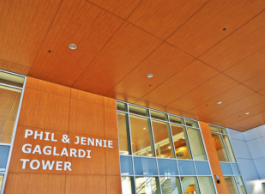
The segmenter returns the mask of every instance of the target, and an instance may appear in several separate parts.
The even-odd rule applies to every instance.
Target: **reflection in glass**
[[[121,174],[122,176],[126,175],[124,176],[129,175],[133,175],[132,161],[132,157],[122,156],[120,156],[120,162],[121,170]]]
[[[206,154],[204,148],[201,136],[200,131],[196,129],[188,128],[187,129],[191,146],[192,153],[194,161],[195,160],[207,160]]]
[[[145,116],[149,116],[148,109],[142,108],[135,106],[129,105],[129,112],[135,114]]]
[[[209,125],[211,131],[218,132],[220,132],[218,127]]]
[[[178,159],[178,164],[180,175],[196,175],[196,174],[193,161],[179,160]]]
[[[221,133],[226,134],[227,134],[227,132],[225,128],[220,128]]]
[[[130,194],[134,193],[132,192],[132,188],[134,188],[132,178],[130,177],[121,177],[122,189],[122,194]]]
[[[200,194],[200,192],[197,181],[196,177],[181,177],[181,180],[182,190],[184,194]]]
[[[130,115],[131,134],[132,140],[133,153],[134,155],[143,156],[155,156],[154,153],[153,148],[151,145],[151,135],[150,120],[145,118],[134,116]]]
[[[184,125],[184,123],[183,118],[178,117],[170,115],[169,114],[169,118],[171,123],[180,124]]]
[[[235,181],[233,177],[229,176],[225,176],[224,178],[228,192],[230,194],[238,194]]]
[[[172,124],[171,126],[173,139],[176,155],[178,159],[192,159],[192,158],[189,145],[187,136],[186,132],[185,127],[178,125],[176,125]]]
[[[21,94],[21,90],[14,89],[2,86],[0,86],[0,143],[3,143],[10,144],[11,142],[12,135],[18,108]]]
[[[128,125],[127,114],[122,113],[118,113],[118,123],[119,141],[119,151],[121,155],[127,155],[131,154],[131,151],[129,149],[129,137],[128,133],[129,133],[128,129]]]
[[[1,191],[3,179],[5,177],[2,175],[0,175],[0,191]]]
[[[136,193],[139,194],[160,194],[158,183],[158,179],[155,177],[135,177],[136,185]]]
[[[171,142],[169,138],[170,136],[170,132],[169,125],[170,124],[153,120],[152,121],[152,125],[153,129],[154,137],[156,152],[157,157],[166,158],[175,158],[173,149],[170,142]]]
[[[158,159],[158,161],[159,171],[160,175],[178,175],[177,165],[176,160],[172,160]]]
[[[0,83],[2,83],[18,87],[23,87],[24,79],[26,78],[15,75],[3,72],[0,72]]]
[[[160,182],[161,186],[162,194],[180,194],[182,193],[181,190],[179,179],[178,177],[160,177]]]
[[[117,110],[123,111],[127,111],[127,107],[125,103],[117,102]]]
[[[228,159],[224,146],[221,136],[221,135],[214,133],[212,133],[212,137],[214,144],[219,160],[220,161],[228,161]]]
[[[230,160],[230,162],[236,162],[233,151],[232,152],[232,148],[229,140],[227,136],[226,135],[222,135],[226,149]]]
[[[216,194],[213,183],[212,177],[200,177],[202,176],[198,177],[198,181],[200,186],[201,193],[204,194]]]
[[[153,111],[149,111],[151,112],[151,116],[152,118],[161,120],[168,121],[167,116],[167,114],[159,112]]]
[[[158,175],[157,167],[156,163],[156,159],[154,158],[135,157],[134,156],[134,160],[135,174],[138,175]]]
[[[198,123],[198,122],[193,120],[187,119],[185,119],[186,126],[197,128],[199,128]]]
[[[238,187],[239,193],[242,194],[247,194],[244,186],[242,178],[239,176],[235,176],[236,183]]]

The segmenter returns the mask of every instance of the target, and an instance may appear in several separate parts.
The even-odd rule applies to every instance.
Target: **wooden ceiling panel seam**
[[[193,58],[195,59],[188,64],[173,75],[171,76],[167,78],[169,79],[167,79],[156,87],[154,88],[150,91],[140,98],[139,99],[139,100],[143,100],[141,99],[143,98],[150,93],[160,86],[162,85],[171,78],[173,77],[178,73],[184,69],[197,59]]]
[[[163,44],[166,42],[164,41],[162,42],[161,43],[161,44],[150,53],[136,66],[129,72],[118,82],[110,89],[108,91],[106,94],[106,95],[114,88],[121,82],[134,70],[140,65],[151,55]]]
[[[33,67],[37,59],[43,45],[47,37],[47,35],[48,35],[50,30],[57,15],[59,11],[64,0],[61,0],[61,1],[60,5],[59,5],[57,10],[51,23],[49,28],[48,29],[46,34],[44,38],[40,47],[39,46],[39,51],[38,51],[36,56],[34,60],[32,65],[30,66]]]
[[[254,55],[260,51],[265,48],[265,46],[263,47],[250,55],[247,57],[238,62],[231,66],[227,69],[222,72],[223,73],[228,76],[231,77],[229,75],[224,72],[230,71],[228,70],[230,69],[237,65],[248,58]],[[252,77],[251,77],[248,79],[243,81],[245,82],[253,78],[254,76]],[[257,76],[263,73],[265,71],[261,72],[257,75],[254,75]]]
[[[168,106],[173,103],[177,101],[179,99],[190,93],[198,88],[202,86],[206,83],[209,82],[214,79],[219,75],[223,73],[219,73],[219,74],[207,81],[206,81],[195,88],[191,90],[187,93],[186,93],[173,101],[166,105],[167,106]]]
[[[166,42],[170,44],[170,43],[166,41],[174,34],[182,27],[192,18],[202,9],[212,0],[208,0],[208,2],[206,3],[201,7],[191,16],[179,27],[172,33],[166,38],[165,39]],[[191,55],[192,57],[192,54],[188,54]],[[187,52],[185,51],[184,51],[182,52]],[[196,56],[195,58],[197,58]]]
[[[262,11],[243,24],[235,30],[229,34],[229,35],[225,37],[214,45],[207,50],[205,52],[198,56],[198,58],[199,58],[209,51],[221,42],[223,41],[233,34],[238,31],[244,26],[254,19],[255,18],[257,17],[265,11],[264,9],[263,11]],[[247,58],[248,57],[250,56],[248,56],[243,59],[243,60]],[[221,71],[223,72],[227,70],[226,68],[225,70]],[[251,55],[255,53],[255,52],[251,54]],[[238,61],[236,64],[239,63]],[[235,65],[234,63],[233,67]]]
[[[106,43],[100,50],[97,54],[91,61],[84,70],[75,81],[72,86],[73,87],[76,83],[82,76],[86,70],[87,70],[91,63],[93,63],[93,62],[101,52],[103,50],[113,37],[119,30],[124,24],[126,22],[124,19],[124,22],[122,24],[116,31],[109,39]]]
[[[263,97],[265,96],[261,95],[257,92],[256,92],[252,94],[243,98],[240,100],[234,102],[218,110],[204,116],[206,117],[212,114],[213,113],[215,113],[232,105],[238,103],[238,101],[241,101],[249,97],[249,96],[257,94]],[[236,112],[222,118],[223,119],[227,118],[231,116],[240,112],[239,110],[238,112]],[[261,101],[260,103],[253,105],[249,107],[248,108],[248,109],[259,104],[265,103],[263,102],[265,101]],[[221,121],[220,119],[219,121]]]
[[[235,123],[238,127],[239,125],[238,124],[242,123],[242,121],[246,121],[248,119],[249,121],[252,117],[252,119],[256,117],[256,116],[260,116],[264,118],[264,121],[258,121],[261,126],[263,122],[264,124],[265,120],[265,111],[258,114],[254,115],[253,115],[250,117],[241,121]],[[257,122],[257,121],[253,122],[252,122],[247,125],[251,125]]]

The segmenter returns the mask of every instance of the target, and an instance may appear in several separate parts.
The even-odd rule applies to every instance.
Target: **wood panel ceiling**
[[[0,69],[3,69],[91,92],[164,111],[169,112],[242,131],[247,130],[265,123],[265,0],[252,0],[244,1],[240,0],[228,1],[200,0],[187,1],[141,0],[45,0],[10,0],[0,2]],[[72,43],[77,44],[77,50],[71,50],[68,46]],[[146,78],[149,73],[154,74],[153,78]]]

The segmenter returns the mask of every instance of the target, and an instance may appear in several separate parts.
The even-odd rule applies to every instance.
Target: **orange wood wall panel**
[[[107,187],[106,182],[106,178],[107,177],[98,175],[90,176],[82,176],[68,175],[70,176],[66,176],[66,181],[65,194],[83,194],[87,193],[96,194],[105,194],[107,193],[106,189]]]
[[[46,175],[42,174],[32,174],[34,173],[29,174],[25,173],[26,174],[14,173],[9,173],[8,175],[8,179],[7,183],[5,187],[5,194],[25,194],[23,193],[32,194],[40,193],[53,194],[64,194],[65,180],[65,175],[61,175],[47,174]]]
[[[34,193],[42,194],[51,193],[74,194],[86,193],[91,194],[105,194],[110,193],[121,194],[120,170],[118,140],[116,108],[116,100],[110,98],[88,93],[34,78],[28,77],[20,114],[14,146],[5,190],[5,194],[13,193],[28,194]],[[23,162],[19,159],[25,159],[43,161],[54,161],[71,162],[71,171],[64,171],[62,166],[62,171],[56,171],[55,168],[44,170],[41,164],[39,169],[35,170],[29,168],[29,163],[26,164],[26,169],[22,169]],[[90,154],[91,158],[80,158],[72,156],[61,156],[47,155],[43,154],[43,150],[44,146],[56,147],[57,153],[61,153],[64,147],[68,150],[75,149],[91,150]],[[104,147],[104,142],[101,147],[97,146],[75,144],[76,136],[104,140],[113,141],[113,148]],[[36,139],[32,137],[24,138],[26,128],[40,133],[41,131],[53,133],[58,142],[47,141]],[[36,145],[40,145],[42,154],[22,153],[22,146],[25,144],[32,144],[32,151]],[[62,143],[62,135],[67,135],[70,139],[70,143]]]
[[[215,149],[214,143],[212,139],[211,132],[208,123],[205,123],[200,121],[199,123],[201,128],[202,133],[209,159],[213,175],[218,175],[220,179],[220,184],[217,184],[216,182],[216,188],[217,186],[218,193],[224,194],[228,194],[228,190],[227,190],[225,182],[223,176],[217,153]]]

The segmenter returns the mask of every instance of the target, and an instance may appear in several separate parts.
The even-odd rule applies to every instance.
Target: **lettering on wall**
[[[22,146],[22,152],[26,154],[54,156],[54,157],[59,156],[72,157],[86,159],[91,159],[93,155],[89,149],[89,147],[93,146],[105,148],[113,148],[113,141],[109,140],[105,140],[93,138],[83,137],[77,136],[76,135],[74,139],[70,139],[68,135],[62,135],[58,140],[55,136],[55,133],[26,129],[24,137],[26,140],[31,138],[35,140],[53,142],[66,145],[61,149],[63,150],[58,151],[56,146],[49,146],[51,145],[44,146],[38,145],[34,145],[27,143]],[[22,169],[26,169],[28,167],[33,170],[41,169],[46,170],[67,171],[72,171],[72,166],[71,162],[67,161],[47,160],[42,160],[32,159],[34,160],[26,159],[19,159],[22,163]],[[76,145],[83,145],[88,146],[88,149],[76,149],[67,146],[72,142]]]

